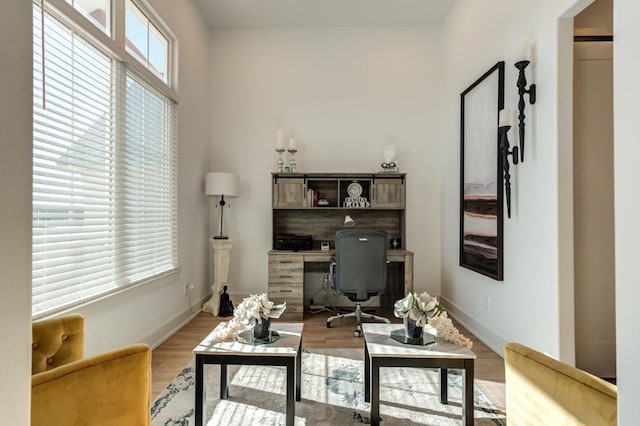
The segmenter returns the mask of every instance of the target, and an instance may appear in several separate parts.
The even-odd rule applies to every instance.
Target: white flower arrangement
[[[286,302],[281,304],[276,304],[268,299],[267,294],[264,293],[259,295],[251,295],[243,300],[236,308],[234,312],[234,320],[236,319],[244,325],[253,325],[254,322],[262,323],[262,319],[273,318],[278,319],[285,310],[286,308]]]
[[[471,349],[473,345],[472,341],[460,333],[458,329],[454,326],[445,309],[441,306],[436,297],[431,296],[426,292],[421,293],[409,293],[406,297],[395,302],[394,307],[394,314],[396,317],[403,318],[407,317],[415,321],[417,327],[432,326],[436,331],[437,336],[460,346],[464,346]]]
[[[254,325],[255,322],[262,323],[262,320],[268,318],[279,318],[286,308],[286,302],[282,304],[276,304],[268,299],[267,294],[264,293],[259,295],[251,295],[243,300],[235,309],[233,319],[226,323],[220,323],[212,335],[212,341],[221,341],[227,339],[240,331],[244,328]]]
[[[459,330],[453,325],[452,321],[448,316],[446,310],[439,315],[433,318],[429,319],[429,325],[436,329],[437,335],[445,340],[460,346],[464,346],[471,349],[474,343],[468,338],[459,332]]]
[[[406,297],[395,302],[394,307],[394,315],[399,318],[405,318],[407,317],[415,321],[417,327],[423,327],[428,324],[428,320],[436,315],[438,315],[444,311],[444,309],[439,303],[436,297],[432,297],[427,292],[419,293],[421,294],[415,293],[409,293]]]

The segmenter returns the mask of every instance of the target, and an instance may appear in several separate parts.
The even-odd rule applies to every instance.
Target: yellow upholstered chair
[[[617,387],[612,384],[581,370],[557,360],[526,346],[514,342],[505,344],[504,350],[507,424],[511,426],[527,425],[600,426],[617,426]]]
[[[129,426],[150,425],[151,353],[149,346],[142,344],[136,344],[89,358],[84,359],[84,319],[81,315],[76,314],[34,322],[32,329],[32,375],[31,426],[107,425]]]

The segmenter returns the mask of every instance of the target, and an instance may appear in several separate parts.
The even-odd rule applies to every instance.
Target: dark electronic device
[[[306,235],[280,234],[275,236],[275,242],[274,246],[276,250],[291,250],[295,251],[302,250],[312,250],[312,235]]]

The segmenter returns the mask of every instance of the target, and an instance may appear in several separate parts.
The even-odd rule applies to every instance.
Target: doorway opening
[[[616,380],[615,285],[614,189],[613,136],[613,0],[597,0],[574,17],[573,100],[573,229],[575,336],[575,362],[577,367],[600,377]]]

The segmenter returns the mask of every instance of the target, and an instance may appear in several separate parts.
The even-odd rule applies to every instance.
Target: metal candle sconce
[[[527,55],[529,47],[529,43],[523,42],[518,51],[516,58],[515,67],[519,70],[519,74],[517,84],[519,100],[518,105],[518,115],[519,129],[520,161],[524,162],[525,132],[525,116],[524,112],[525,104],[524,98],[525,94],[529,94],[529,102],[533,105],[536,101],[536,84],[530,84],[529,89],[526,88],[527,82],[525,74],[525,70],[530,63]]]
[[[519,162],[519,149],[517,145],[510,149],[510,145],[507,134],[511,127],[511,111],[505,108],[499,112],[499,125],[498,129],[500,137],[500,151],[502,158],[503,175],[504,179],[506,204],[507,204],[507,217],[510,218],[511,208],[511,185],[510,180],[511,178],[509,160],[508,158],[511,154],[513,163],[516,166]]]

